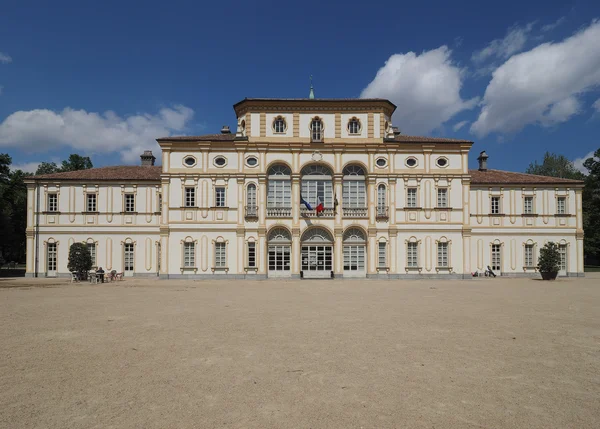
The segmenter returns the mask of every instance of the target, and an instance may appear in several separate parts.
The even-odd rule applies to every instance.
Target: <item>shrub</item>
[[[77,272],[78,278],[83,279],[85,278],[87,273],[92,267],[92,261],[90,253],[86,244],[80,243],[74,243],[69,250],[68,268],[70,272]]]
[[[543,273],[553,273],[559,271],[560,257],[559,248],[557,244],[553,242],[549,242],[540,249],[540,254],[538,262],[538,270]]]

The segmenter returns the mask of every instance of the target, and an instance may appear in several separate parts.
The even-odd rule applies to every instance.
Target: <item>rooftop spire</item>
[[[309,99],[313,99],[315,98],[314,94],[314,90],[312,82],[312,75],[310,75],[310,88]]]

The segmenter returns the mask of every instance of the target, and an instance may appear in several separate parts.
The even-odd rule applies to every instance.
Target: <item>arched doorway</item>
[[[343,261],[344,277],[366,277],[366,237],[364,232],[362,229],[355,227],[351,227],[346,230],[343,235]]]
[[[268,233],[268,277],[291,277],[291,243],[292,245],[291,233],[285,227],[275,227]]]
[[[303,278],[330,278],[333,271],[333,237],[326,229],[317,227],[306,230],[302,235],[301,240],[301,263]]]

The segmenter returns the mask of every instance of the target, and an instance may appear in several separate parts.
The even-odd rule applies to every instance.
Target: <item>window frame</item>
[[[56,192],[51,192],[47,194],[47,211],[50,212],[58,212],[58,193]]]
[[[86,195],[86,212],[92,213],[96,213],[97,211],[97,194],[94,192],[87,192]],[[92,205],[93,210],[89,210]]]
[[[124,212],[129,213],[134,213],[136,212],[135,201],[135,193],[125,193],[124,196],[124,203],[123,201],[124,207]]]
[[[257,261],[256,242],[254,241],[248,241],[247,244],[246,259],[247,267],[250,268],[257,268]]]
[[[499,196],[491,196],[490,199],[490,214],[493,215],[499,215],[501,211],[501,197]],[[496,204],[493,203],[497,202],[496,203]]]
[[[534,214],[533,205],[534,207],[534,197],[532,196],[524,196],[523,205],[523,214],[528,215]]]
[[[226,242],[215,242],[214,248],[215,268],[220,269],[227,268]]]
[[[384,241],[380,241],[378,244],[378,268],[381,269],[386,268],[388,267],[387,262],[388,264],[387,249],[387,243]]]
[[[97,249],[96,242],[85,242],[86,245],[92,261],[92,265],[93,267],[97,267]],[[94,250],[92,252],[91,248],[92,249]]]
[[[279,115],[273,119],[272,125],[272,129],[274,134],[285,134],[287,131],[287,122],[286,120],[283,116]],[[278,129],[278,125],[281,125],[281,129]]]
[[[353,117],[348,120],[347,129],[347,131],[349,135],[360,135],[362,131],[362,125],[360,120],[356,117]],[[354,127],[354,132],[353,130]]]
[[[192,268],[196,268],[196,259],[195,257],[196,243],[192,241],[185,241],[183,244],[183,268],[189,269]]]
[[[567,197],[565,196],[557,196],[557,201],[556,214],[560,215],[564,215],[568,214],[567,207]]]
[[[227,205],[226,192],[226,187],[222,186],[219,186],[215,187],[215,207],[223,208],[228,206]]]
[[[449,242],[437,242],[437,268],[449,268]]]
[[[406,200],[406,207],[409,208],[417,208],[418,206],[418,200],[417,196],[418,194],[418,188],[416,187],[409,187],[405,189],[407,189]],[[415,194],[413,195],[411,197],[411,194]]]
[[[534,244],[532,244],[526,243],[524,247],[524,266],[527,268],[531,268],[535,267],[535,265],[534,260],[535,262],[534,253]]]
[[[196,187],[191,186],[188,186],[184,187],[184,207],[196,207]]]
[[[419,242],[413,241],[408,241],[407,244],[407,248],[406,252],[407,258],[407,268],[419,268],[418,247]]]
[[[437,189],[437,208],[448,208],[448,188],[446,187],[441,187]]]
[[[314,142],[322,142],[324,139],[324,124],[322,118],[316,116],[311,119],[309,127],[310,131],[311,141]],[[316,123],[320,126],[315,127]]]

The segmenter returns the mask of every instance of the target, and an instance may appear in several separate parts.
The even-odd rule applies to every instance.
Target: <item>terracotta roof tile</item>
[[[476,185],[481,184],[559,184],[582,185],[583,181],[568,179],[544,176],[498,170],[492,170],[482,171],[474,169],[476,170],[469,170],[471,177],[471,183]]]
[[[425,143],[429,142],[434,143],[473,143],[472,141],[460,139],[444,138],[437,137],[417,136],[411,136],[400,134],[391,139],[386,139],[386,141],[391,141],[405,143]]]
[[[233,133],[228,134],[212,134],[196,136],[180,136],[164,137],[156,139],[158,142],[163,141],[233,141],[236,139],[236,135]]]
[[[118,180],[160,181],[160,175],[162,171],[162,167],[158,166],[110,166],[90,169],[34,176],[33,180],[44,179],[77,180],[111,181]]]

